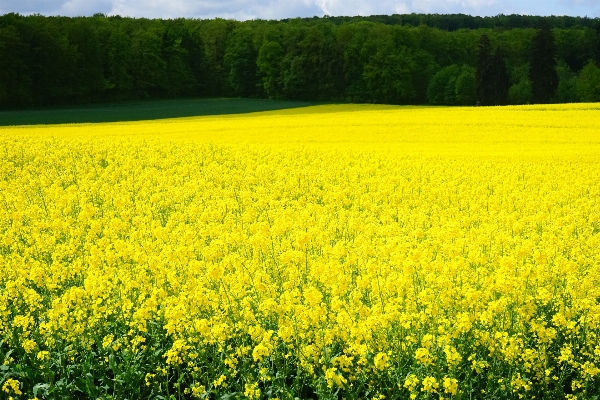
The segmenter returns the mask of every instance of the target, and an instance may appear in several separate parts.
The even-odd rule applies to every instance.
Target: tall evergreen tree
[[[510,80],[505,60],[504,53],[500,47],[498,47],[495,52],[492,62],[492,93],[491,100],[493,105],[504,105],[508,104],[508,96],[510,85]]]
[[[600,65],[600,21],[598,21],[595,26],[596,36],[596,42],[594,54],[597,65]]]
[[[529,74],[532,86],[533,101],[537,103],[546,103],[550,102],[555,93],[559,83],[558,74],[556,70],[556,48],[555,39],[552,31],[548,25],[544,25],[537,32],[533,39]]]
[[[477,102],[482,105],[492,105],[493,101],[493,73],[494,75],[493,66],[492,47],[489,37],[484,33],[480,38],[478,45],[477,61],[476,68],[476,84]]]

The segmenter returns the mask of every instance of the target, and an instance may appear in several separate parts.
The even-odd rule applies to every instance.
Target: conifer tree
[[[492,62],[492,92],[491,101],[493,105],[504,105],[508,104],[508,96],[510,85],[510,79],[508,73],[503,50],[499,46],[495,52]]]
[[[478,53],[476,69],[476,82],[477,102],[481,105],[492,105],[493,89],[493,63],[491,43],[489,37],[484,33],[480,38],[478,45]]]
[[[478,46],[478,56],[476,70],[476,78],[477,100],[480,105],[504,105],[508,103],[508,93],[510,85],[509,78],[503,51],[499,47],[492,55],[492,47],[488,36],[483,34],[480,39]]]
[[[533,39],[529,74],[532,85],[533,102],[538,103],[546,103],[550,102],[558,86],[558,74],[556,70],[556,48],[554,35],[549,26],[545,24],[537,32]]]
[[[600,65],[600,21],[598,21],[595,26],[596,34],[596,39],[595,52],[594,56],[597,65]]]

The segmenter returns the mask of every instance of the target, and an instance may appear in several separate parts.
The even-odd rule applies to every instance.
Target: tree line
[[[254,20],[249,21],[180,19],[170,20],[125,18],[98,14],[92,17],[51,17],[8,14],[0,17],[0,107],[4,109],[155,98],[202,97],[246,97],[320,101],[361,102],[400,104],[490,105],[558,102],[600,101],[600,20],[574,17],[533,17],[521,16],[473,17],[462,15],[394,15],[390,16],[301,18],[276,21]]]

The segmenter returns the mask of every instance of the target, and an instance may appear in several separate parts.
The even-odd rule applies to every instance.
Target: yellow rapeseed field
[[[360,105],[315,107],[266,113],[124,123],[0,128],[0,363],[0,398],[72,398],[349,399],[592,398],[600,389],[600,104],[482,108],[397,107]]]

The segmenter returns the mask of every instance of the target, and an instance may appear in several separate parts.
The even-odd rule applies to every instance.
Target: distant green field
[[[247,113],[309,106],[316,103],[295,101],[283,101],[264,99],[217,98],[219,99],[185,99],[112,103],[60,108],[50,108],[14,111],[0,111],[0,126],[49,124],[107,122],[146,120],[196,116]]]

